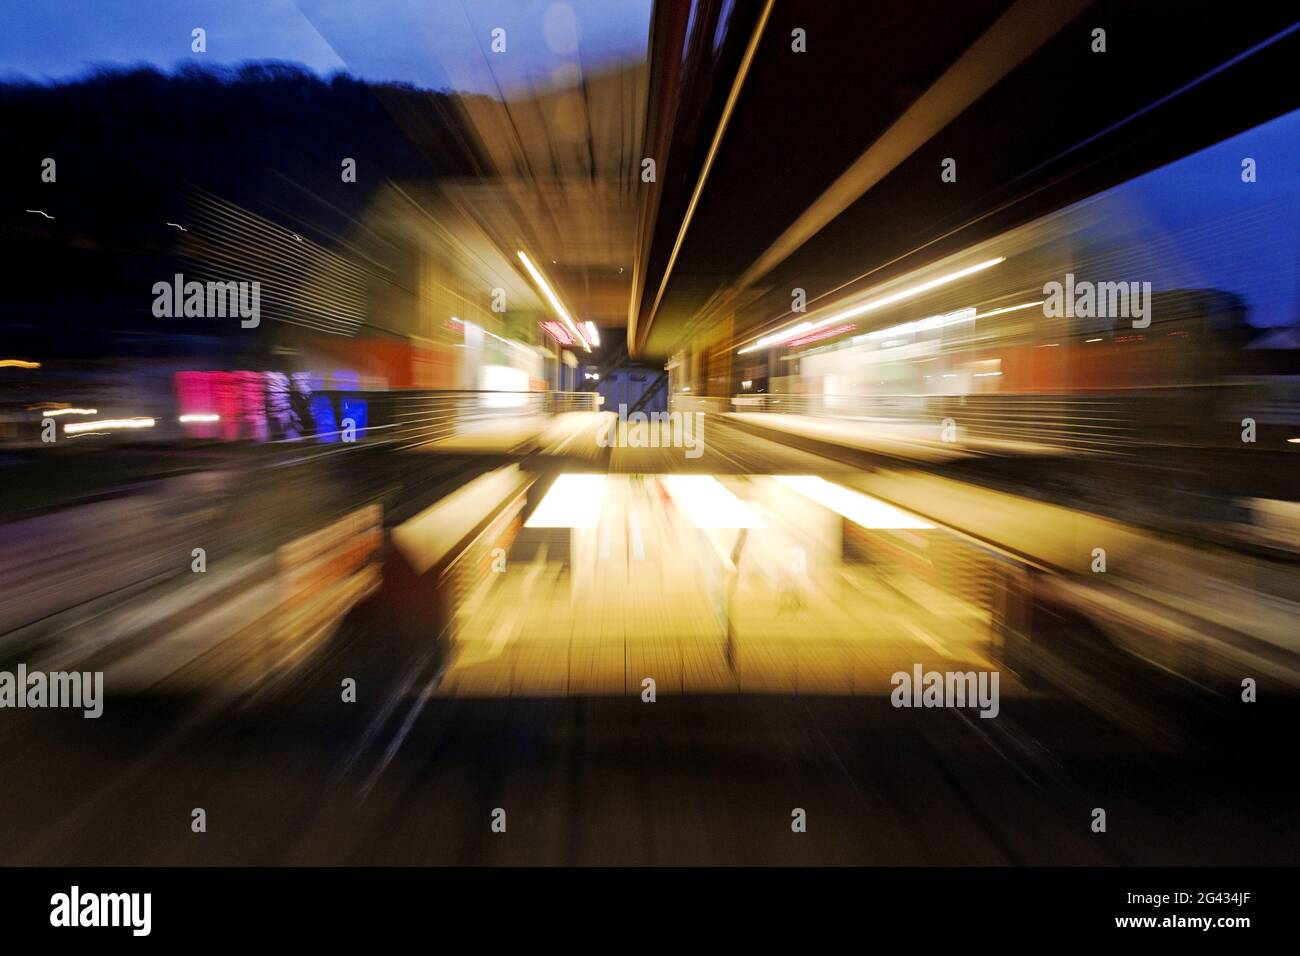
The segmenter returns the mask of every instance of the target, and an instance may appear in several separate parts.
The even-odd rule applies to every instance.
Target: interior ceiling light
[[[590,352],[591,348],[586,339],[569,313],[560,301],[557,295],[540,271],[532,262],[523,250],[517,250],[518,256],[536,285],[540,288],[555,313],[562,321],[576,342],[580,343],[586,351]]]

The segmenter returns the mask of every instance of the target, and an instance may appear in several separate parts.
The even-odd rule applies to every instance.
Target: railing
[[[933,430],[932,439],[962,442],[972,439],[996,440],[1054,446],[1102,449],[1137,442],[1136,423],[1150,424],[1151,408],[1142,397],[1128,396],[1102,399],[1008,395],[887,395],[761,395],[733,399],[735,411],[759,411],[853,420],[900,433],[900,437],[927,438],[926,430]]]
[[[357,441],[384,441],[407,447],[427,445],[458,437],[473,436],[514,428],[525,429],[531,421],[569,412],[598,411],[601,396],[593,392],[452,390],[398,391],[363,393],[368,406],[368,421],[364,429],[358,429]]]
[[[974,440],[1014,442],[1079,450],[1118,451],[1149,444],[1221,444],[1238,433],[1225,428],[1237,409],[1267,409],[1281,419],[1295,417],[1294,394],[1281,398],[1269,393],[1277,390],[1256,382],[1207,386],[1064,395],[985,394],[979,395],[830,395],[772,394],[736,396],[729,401],[730,411],[788,414],[861,422],[866,431],[874,427],[902,438],[945,440],[961,443]],[[698,398],[684,400],[694,405],[719,401]],[[673,407],[684,407],[675,395]]]
[[[599,410],[602,397],[594,391],[564,392],[557,392],[550,391],[541,393],[545,398],[544,405],[546,414],[559,414],[569,412],[593,412]]]
[[[731,408],[731,400],[721,397],[695,396],[682,393],[670,394],[669,404],[670,410],[683,413],[695,413],[718,414],[740,409]]]

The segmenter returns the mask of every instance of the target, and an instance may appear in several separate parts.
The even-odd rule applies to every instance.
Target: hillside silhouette
[[[325,79],[297,65],[271,62],[216,69],[186,67],[169,74],[150,68],[97,70],[69,83],[0,83],[0,120],[12,145],[0,159],[0,250],[11,278],[0,291],[0,322],[11,350],[86,356],[157,350],[174,353],[183,334],[230,335],[229,328],[177,320],[161,331],[149,311],[151,285],[179,268],[176,252],[183,233],[167,222],[183,223],[184,196],[204,191],[327,245],[360,213],[383,181],[468,176],[479,170],[479,160],[458,128],[456,94],[396,84],[370,84],[341,73]],[[344,184],[340,174],[345,156],[357,161],[357,182]],[[48,156],[56,161],[56,182],[42,182],[42,162]]]

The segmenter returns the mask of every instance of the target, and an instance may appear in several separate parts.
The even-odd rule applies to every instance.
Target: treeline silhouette
[[[371,84],[341,73],[325,79],[297,65],[269,62],[222,69],[186,67],[169,74],[152,68],[98,69],[74,81],[45,84],[24,81],[0,84],[0,123],[10,147],[0,153],[0,251],[10,280],[0,288],[0,325],[11,348],[56,349],[61,354],[105,355],[120,350],[123,332],[160,333],[149,309],[151,283],[170,277],[180,232],[166,223],[182,221],[183,197],[197,187],[323,242],[345,230],[386,177],[401,181],[475,174],[480,162],[458,126],[455,94],[398,84]],[[174,322],[154,346],[168,352],[180,333],[227,334],[209,324]],[[342,182],[343,158],[356,159],[356,183]],[[42,181],[44,159],[55,160],[55,183]],[[137,335],[129,348],[149,348]]]

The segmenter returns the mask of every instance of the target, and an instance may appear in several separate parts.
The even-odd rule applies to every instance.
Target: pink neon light
[[[565,328],[554,321],[549,321],[541,323],[542,328],[558,343],[562,345],[573,345],[574,341]]]

